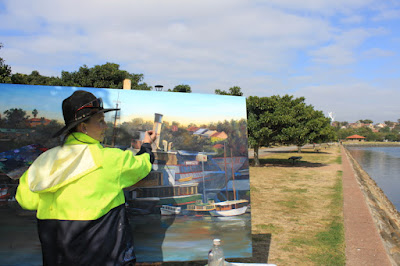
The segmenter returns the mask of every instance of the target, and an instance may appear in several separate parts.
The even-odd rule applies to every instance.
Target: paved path
[[[372,216],[358,182],[357,182],[355,174],[343,147],[342,150],[343,189],[344,199],[344,218],[346,253],[346,266],[375,265],[383,266],[388,265],[392,265],[384,247],[382,240],[374,223]]]

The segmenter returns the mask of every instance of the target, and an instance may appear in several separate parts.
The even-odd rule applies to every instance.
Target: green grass
[[[285,251],[289,251],[298,246],[307,246],[312,248],[315,252],[307,256],[308,259],[316,265],[345,265],[344,234],[344,226],[342,216],[341,217],[343,202],[342,179],[342,171],[337,171],[337,176],[336,183],[329,189],[332,191],[329,198],[330,202],[329,207],[331,214],[328,221],[328,224],[324,230],[317,232],[313,235],[294,237],[290,240],[290,244],[283,248]],[[277,202],[288,208],[295,208],[299,203],[293,200],[291,201]]]
[[[273,224],[269,223],[270,224],[260,224],[256,226],[258,229],[262,229],[262,230],[267,232],[268,233],[272,233],[274,234],[282,232],[283,230],[282,228]]]
[[[310,207],[306,199],[303,195],[299,196],[300,195],[293,195],[291,194],[290,196],[285,199],[287,200],[274,201],[278,204],[283,207],[285,207],[291,211],[292,212],[296,210],[297,211],[301,211],[305,209]],[[297,193],[299,193],[295,191],[294,191],[291,191]],[[285,210],[281,210],[284,212],[285,212]],[[302,192],[300,192],[300,193],[304,193]]]
[[[315,264],[320,265],[345,265],[344,226],[342,217],[340,215],[342,211],[343,201],[342,176],[342,170],[337,172],[338,177],[335,184],[332,188],[331,201],[329,208],[330,208],[332,213],[331,220],[328,227],[324,231],[318,232],[315,236],[315,246],[318,247],[317,251],[309,257]]]

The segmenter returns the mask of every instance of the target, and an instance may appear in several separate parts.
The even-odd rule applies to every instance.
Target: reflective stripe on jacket
[[[37,218],[42,219],[73,220],[95,220],[106,214],[112,209],[124,203],[125,199],[122,188],[131,186],[147,176],[151,169],[150,154],[141,150],[142,154],[134,156],[130,150],[123,151],[115,148],[103,148],[98,141],[82,133],[73,133],[67,139],[64,145],[51,149],[40,155],[20,179],[16,199],[23,208],[31,210],[37,210]],[[143,144],[142,149],[147,147]]]

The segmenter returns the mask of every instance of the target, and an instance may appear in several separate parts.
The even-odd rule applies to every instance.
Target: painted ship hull
[[[162,207],[160,209],[161,215],[164,216],[171,216],[180,214],[181,210],[181,207],[178,207],[166,205],[162,205]]]
[[[215,209],[209,212],[211,216],[225,217],[236,216],[241,215],[245,213],[248,207],[248,200],[234,200],[230,201],[227,201],[215,203]]]
[[[211,216],[224,217],[236,216],[241,215],[245,213],[246,213],[248,207],[246,206],[236,209],[229,210],[223,211],[218,211],[214,210],[210,211],[209,212]]]

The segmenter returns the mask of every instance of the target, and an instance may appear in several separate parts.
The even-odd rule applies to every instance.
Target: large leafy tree
[[[221,90],[217,89],[215,90],[215,94],[222,95],[226,95],[239,96],[243,96],[243,93],[241,92],[241,88],[237,86],[236,86],[229,88],[229,92],[225,91],[226,90]]]
[[[302,146],[307,143],[330,141],[336,138],[334,129],[330,124],[329,118],[325,117],[321,111],[317,111],[310,105],[305,105],[305,97],[296,98],[288,95],[280,96],[262,97],[250,96],[247,100],[248,132],[249,144],[254,150],[254,156],[255,166],[259,165],[258,151],[261,146],[269,146],[275,143],[294,144],[298,146],[300,152]]]
[[[304,102],[304,97],[293,99],[293,96],[286,95],[282,96],[277,96],[265,97],[260,98],[255,96],[250,96],[247,100],[248,132],[249,144],[254,150],[254,157],[255,165],[259,166],[258,152],[259,148],[263,146],[267,147],[275,143],[289,142],[295,139],[289,139],[289,135],[284,135],[284,129],[289,128],[294,125],[297,114],[296,107],[297,106]],[[294,133],[292,129],[292,132],[286,132],[289,133]]]
[[[0,83],[10,83],[11,81],[11,68],[9,65],[5,64],[5,61],[0,56]],[[0,45],[0,49],[3,48],[3,44],[1,42]]]
[[[308,143],[320,143],[335,140],[337,137],[334,129],[330,124],[330,119],[324,116],[323,112],[315,110],[313,106],[305,104],[304,97],[294,99],[291,95],[287,98],[290,108],[285,109],[290,118],[287,123],[283,128],[278,138],[282,143],[291,144],[295,144],[298,148],[298,152],[301,152],[301,147]]]
[[[151,86],[146,85],[148,84],[142,82],[143,78],[144,78],[143,74],[136,74],[130,73],[124,70],[120,70],[118,64],[108,62],[108,63],[101,65],[96,65],[91,68],[85,65],[79,68],[79,70],[74,72],[62,71],[61,78],[63,85],[68,86],[88,87],[109,88],[115,88],[122,89],[124,79],[130,79],[132,83],[132,89],[139,90],[151,90]]]
[[[142,81],[144,77],[143,74],[135,74],[119,69],[119,65],[114,63],[108,63],[101,65],[95,65],[94,67],[90,68],[85,65],[79,68],[79,70],[74,72],[62,71],[61,78],[57,77],[49,77],[41,75],[38,71],[35,70],[29,75],[17,73],[10,76],[10,83],[19,84],[41,85],[64,86],[89,87],[108,88],[114,88],[123,89],[123,79],[131,79],[132,89],[138,90],[151,90],[152,87],[143,82]]]
[[[276,104],[271,97],[264,97],[250,96],[247,100],[247,113],[248,135],[248,140],[249,144],[254,150],[254,157],[255,165],[257,166],[260,164],[259,161],[258,151],[261,146],[268,146],[273,140],[275,132],[271,127],[274,124],[270,121],[273,119],[273,113],[276,108]]]

